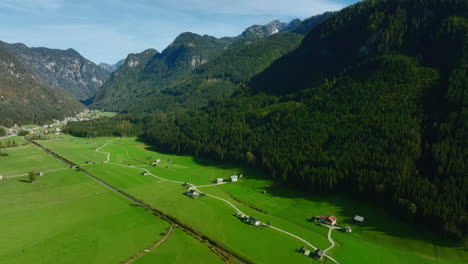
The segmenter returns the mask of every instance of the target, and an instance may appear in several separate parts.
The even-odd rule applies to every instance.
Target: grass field
[[[25,141],[23,137],[21,136],[12,136],[14,137],[3,138],[5,139],[0,139],[0,142],[4,143],[8,141],[13,141],[20,145],[23,144],[25,144]]]
[[[326,238],[327,229],[306,220],[315,215],[336,215],[340,221],[349,219],[358,214],[366,217],[366,224],[362,227],[350,224],[353,229],[351,234],[334,231],[332,236],[338,245],[329,253],[339,262],[348,263],[466,263],[468,252],[466,248],[444,242],[420,228],[406,224],[393,217],[385,208],[379,208],[364,201],[357,201],[345,196],[322,196],[305,194],[275,186],[272,181],[261,178],[256,171],[227,164],[219,164],[186,156],[173,155],[157,152],[133,138],[118,138],[80,139],[67,136],[62,139],[39,142],[66,157],[79,163],[89,159],[99,161],[106,160],[107,154],[97,152],[92,149],[106,143],[115,140],[100,151],[111,153],[110,162],[125,165],[99,164],[86,166],[87,170],[116,186],[142,199],[168,214],[172,215],[196,230],[214,239],[219,243],[257,263],[309,263],[316,262],[293,251],[304,244],[293,238],[268,228],[256,228],[245,224],[233,217],[235,210],[224,202],[208,197],[194,200],[183,195],[184,189],[181,185],[156,178],[150,175],[144,176],[135,168],[139,166],[149,170],[155,175],[175,181],[188,182],[198,185],[210,185],[215,178],[227,178],[242,171],[247,177],[238,182],[217,186],[200,187],[199,189],[207,193],[227,200],[248,214],[256,216],[261,220],[300,236],[320,248],[327,248],[330,244]],[[155,159],[162,159],[161,163],[156,167],[144,165]]]
[[[0,264],[26,263],[117,263],[157,240],[161,237],[160,233],[168,227],[168,223],[140,208],[134,206],[127,200],[80,173],[72,170],[67,170],[47,174],[39,178],[40,182],[33,184],[26,181],[26,177],[0,181],[0,217],[2,226],[0,240]]]
[[[154,250],[145,255],[133,263],[138,264],[152,264],[156,263],[175,264],[184,264],[188,263],[199,264],[211,264],[224,263],[221,259],[208,248],[192,237],[179,229],[176,229],[172,235],[162,244]]]
[[[18,147],[3,150],[1,151],[8,154],[8,156],[0,156],[0,175],[8,178],[8,177],[26,174],[30,171],[46,171],[58,169],[64,169],[68,167],[64,164],[50,157],[38,149],[30,145],[25,145]]]

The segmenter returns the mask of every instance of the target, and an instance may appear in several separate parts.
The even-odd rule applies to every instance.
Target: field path
[[[152,174],[149,170],[142,168],[133,166],[123,165],[121,164],[108,162],[111,154],[108,152],[104,152],[98,151],[111,143],[107,143],[95,151],[102,153],[108,153],[108,158],[106,164],[110,164],[145,171],[150,175],[161,180],[174,183],[181,184],[185,184],[186,182],[175,181],[171,180]],[[306,244],[315,250],[319,249],[304,239],[298,236],[286,231],[276,227],[261,222],[261,225],[263,225],[290,236]],[[209,197],[222,201],[226,203],[238,212],[244,214],[240,209],[230,202],[222,198],[206,193],[204,193],[198,190],[197,187],[205,187],[219,185],[219,184],[206,185],[200,186],[196,186],[189,183],[192,186],[199,192],[204,194]],[[332,246],[328,248],[323,252],[325,252],[324,256],[329,259],[334,263],[339,264],[339,262],[334,259],[326,254],[326,252],[335,246],[334,242],[331,238],[331,232],[334,228],[330,228],[328,235],[328,239],[332,244]]]
[[[146,254],[153,250],[160,245],[171,236],[174,231],[176,227],[175,223],[170,226],[170,228],[166,234],[162,238],[151,245],[147,248],[138,252],[138,253],[132,256],[121,262],[119,263],[124,264],[128,264],[132,263]]]
[[[205,236],[201,235],[183,223],[161,211],[160,211],[129,194],[115,187],[103,180],[97,177],[80,167],[78,168],[81,172],[113,191],[121,195],[130,201],[151,212],[152,214],[161,216],[165,220],[172,224],[177,225],[180,229],[200,241],[204,243],[217,255],[226,262],[233,260],[237,263],[242,264],[247,264],[251,262],[231,251],[219,245]],[[24,138],[30,143],[56,159],[70,166],[76,166],[78,165],[70,161],[30,139]],[[122,164],[111,163],[107,161],[105,164],[112,164],[147,171],[146,169],[130,166],[120,165]],[[169,182],[169,180],[153,175],[153,176],[161,179]],[[108,161],[111,154],[107,152],[102,152],[108,154]],[[113,142],[109,142],[104,145],[106,146]],[[99,147],[99,149],[103,148],[105,146]],[[97,148],[96,151],[100,152]]]

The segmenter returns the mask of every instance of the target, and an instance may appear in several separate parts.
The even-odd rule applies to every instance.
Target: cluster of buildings
[[[240,212],[237,212],[235,216],[242,221],[246,223],[250,224],[254,226],[259,226],[263,224],[257,219],[258,218],[252,216],[248,216]]]
[[[242,178],[243,176],[242,172],[241,174],[237,175],[234,175],[230,176],[230,179],[226,180],[223,178],[217,178],[215,181],[215,183],[220,184],[228,182],[237,182],[239,178]]]
[[[304,254],[305,255],[311,257],[315,258],[313,259],[321,260],[325,254],[325,253],[322,249],[318,249],[312,254],[311,254],[312,252],[306,247],[304,246],[297,250],[297,251]]]

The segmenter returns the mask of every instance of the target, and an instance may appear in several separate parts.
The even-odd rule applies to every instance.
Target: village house
[[[361,216],[357,215],[353,218],[353,219],[356,224],[360,224],[360,225],[364,223],[365,218]]]
[[[231,177],[231,182],[237,182],[238,180],[238,176],[237,175],[233,175],[229,177]]]
[[[0,180],[3,180],[3,176],[0,176]]]
[[[243,174],[241,173],[237,176],[240,178],[244,177],[243,176]]]
[[[302,253],[307,256],[311,255],[310,254],[310,250],[308,249],[304,246],[302,247],[297,251],[301,253]]]
[[[329,217],[323,216],[319,216],[318,219],[319,217],[319,222],[333,226],[336,224],[337,218],[333,216],[327,216]]]
[[[244,214],[240,212],[237,212],[235,216],[240,219],[245,221],[248,217]]]
[[[215,181],[219,184],[224,182],[224,179],[222,178],[219,178]]]
[[[186,196],[187,195],[190,197],[194,198],[198,198],[200,195],[200,193],[194,189],[190,188],[188,192],[186,192]]]
[[[39,176],[43,176],[45,174],[42,172],[38,172],[37,175]]]
[[[353,232],[352,231],[351,227],[347,226],[345,228],[345,232],[349,233]]]
[[[314,254],[314,258],[318,260],[321,260],[322,259],[324,255],[324,251],[320,249],[317,249]]]
[[[257,218],[250,216],[248,220],[248,221],[251,225],[258,226],[261,224],[259,220]]]

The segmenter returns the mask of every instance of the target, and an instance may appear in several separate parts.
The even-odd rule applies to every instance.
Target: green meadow
[[[28,182],[26,177],[0,181],[0,217],[2,225],[2,230],[0,238],[0,263],[10,264],[15,263],[117,263],[149,245],[161,237],[161,233],[168,227],[168,223],[138,207],[134,206],[127,200],[87,177],[82,173],[71,170],[50,173],[38,178],[40,182],[32,184]]]
[[[207,247],[194,238],[179,229],[175,229],[172,235],[158,247],[133,263],[139,264],[152,264],[156,263],[175,264],[184,264],[188,263],[199,264],[205,264],[209,263],[211,264],[224,263],[220,257],[215,254]]]
[[[235,183],[214,186],[198,187],[201,191],[226,200],[247,214],[258,217],[260,220],[299,236],[316,246],[323,249],[329,247],[330,243],[326,237],[328,229],[309,221],[311,217],[319,215],[334,215],[338,217],[338,223],[352,226],[352,234],[333,230],[332,237],[337,245],[328,253],[341,263],[465,263],[468,258],[467,249],[443,240],[425,230],[413,225],[407,224],[394,217],[388,210],[366,201],[362,201],[339,195],[309,195],[278,186],[264,177],[257,171],[228,164],[221,164],[201,159],[158,152],[133,138],[112,138],[82,139],[66,136],[62,139],[39,141],[45,146],[80,164],[86,160],[105,161],[108,154],[96,152],[93,148],[109,144],[100,151],[111,153],[110,162],[115,164],[100,164],[86,165],[86,170],[119,188],[143,200],[211,238],[223,246],[256,263],[311,263],[318,262],[294,251],[305,244],[292,237],[269,228],[258,228],[245,224],[234,217],[236,210],[225,202],[211,197],[192,199],[184,195],[185,189],[182,184],[168,181],[187,182],[200,186],[209,185],[217,178],[227,178],[242,171],[246,177]],[[355,214],[365,216],[367,222],[361,227],[349,222]],[[162,160],[156,167],[147,165],[158,158]],[[147,169],[154,175],[142,175],[142,168]]]
[[[21,136],[12,136],[14,137],[3,138],[5,139],[0,139],[1,144],[2,143],[5,143],[9,141],[13,141],[17,143],[18,145],[25,144],[25,141],[23,137]]]
[[[80,172],[68,168],[62,163],[52,158],[33,146],[28,145],[5,150],[9,155],[0,158],[0,175],[5,176],[0,182],[0,219],[1,223],[0,242],[0,264],[59,263],[118,263],[158,240],[169,224],[139,207],[135,206],[129,201]],[[57,170],[58,171],[47,172],[34,183],[30,183],[27,177],[8,177],[33,171]]]
[[[40,150],[30,145],[26,145],[17,147],[3,150],[1,151],[8,154],[8,156],[0,156],[0,175],[1,175],[7,178],[13,176],[23,175],[28,173],[30,171],[45,171],[63,169],[67,168],[66,165],[50,157]]]

